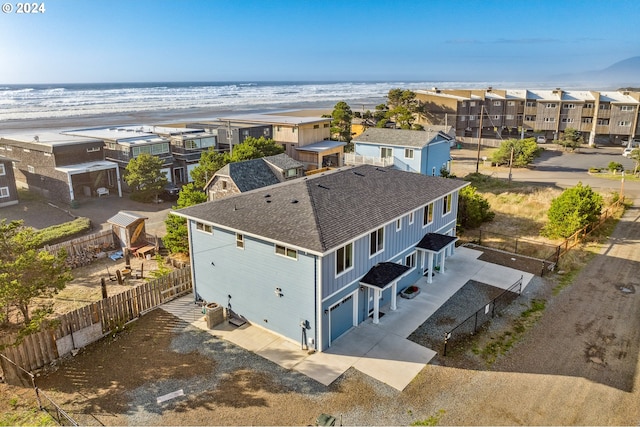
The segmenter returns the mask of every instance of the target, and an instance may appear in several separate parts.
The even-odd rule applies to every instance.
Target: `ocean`
[[[331,110],[338,101],[346,101],[354,111],[373,110],[375,106],[386,102],[386,95],[390,89],[397,88],[412,90],[438,88],[458,88],[507,87],[502,83],[472,82],[414,82],[390,81],[386,82],[172,82],[75,84],[0,85],[0,134],[4,134],[45,129],[61,129],[80,126],[93,126],[117,124],[155,124],[170,123],[179,120],[197,120],[210,119],[234,113],[283,110],[301,108]]]

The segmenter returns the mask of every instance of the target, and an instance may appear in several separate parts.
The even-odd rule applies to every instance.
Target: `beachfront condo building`
[[[640,104],[640,92],[622,90],[614,91],[566,90],[559,88],[551,90],[509,89],[497,89],[490,87],[484,89],[437,89],[416,91],[416,98],[421,104],[422,113],[417,116],[417,123],[424,125],[453,125],[456,130],[456,137],[463,142],[470,142],[474,139],[499,140],[516,137],[536,135],[545,137],[549,141],[556,139],[568,128],[576,129],[582,133],[586,142],[590,144],[623,144],[640,132],[638,116]]]

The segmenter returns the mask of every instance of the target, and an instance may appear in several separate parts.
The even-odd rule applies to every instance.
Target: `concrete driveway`
[[[225,322],[211,330],[207,329],[200,307],[196,306],[192,294],[162,305],[163,309],[199,328],[264,357],[288,369],[294,369],[328,386],[348,369],[352,367],[398,390],[403,390],[435,355],[436,351],[419,345],[406,338],[432,315],[463,286],[471,279],[505,289],[523,277],[523,290],[534,275],[528,273],[479,260],[481,252],[461,246],[447,261],[446,271],[435,276],[431,284],[426,283],[426,278],[422,278],[416,283],[421,289],[421,293],[412,300],[398,299],[397,310],[392,311],[383,306],[385,314],[376,325],[369,320],[353,328],[337,340],[327,351],[311,353],[300,348],[300,344],[269,332],[261,327],[247,324],[237,328]]]

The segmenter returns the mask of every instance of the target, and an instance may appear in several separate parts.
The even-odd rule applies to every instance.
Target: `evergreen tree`
[[[332,113],[331,116],[333,120],[331,124],[331,134],[337,136],[338,141],[343,141],[347,143],[347,148],[344,150],[348,152],[352,150],[351,143],[352,135],[351,128],[353,116],[353,113],[349,105],[345,102],[341,101],[336,104]]]
[[[163,164],[162,159],[147,153],[143,153],[130,160],[126,168],[124,179],[132,190],[131,198],[135,200],[146,202],[150,202],[156,199],[163,190],[168,181],[166,175],[162,172]]]
[[[566,238],[587,225],[598,220],[601,213],[603,203],[603,199],[601,195],[593,191],[588,185],[584,187],[580,181],[577,186],[566,190],[558,197],[553,199],[548,214],[548,222],[541,232],[542,235],[551,238]]]
[[[187,219],[170,213],[165,221],[166,229],[166,234],[163,238],[163,242],[166,248],[172,253],[180,253],[189,254],[187,223]],[[198,188],[194,183],[190,183],[182,187],[177,201],[177,205],[171,208],[175,210],[206,202],[207,198],[206,193]]]

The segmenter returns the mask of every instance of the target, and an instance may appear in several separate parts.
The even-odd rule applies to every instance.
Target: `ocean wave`
[[[334,105],[341,100],[358,110],[366,104],[371,110],[376,105],[385,102],[388,91],[394,88],[414,90],[422,89],[464,87],[485,87],[492,84],[479,82],[472,83],[448,82],[411,82],[394,81],[388,82],[230,82],[189,83],[105,84],[2,86],[0,92],[0,121],[13,120],[88,116],[117,113],[127,113],[211,108],[229,110],[286,107],[292,105]]]

